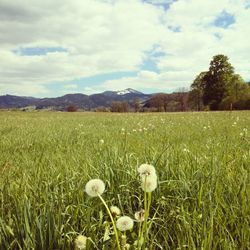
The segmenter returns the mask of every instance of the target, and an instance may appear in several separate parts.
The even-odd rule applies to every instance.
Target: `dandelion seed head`
[[[143,177],[142,180],[141,185],[142,189],[146,192],[150,192],[154,191],[157,187],[157,178],[156,173],[155,175],[147,176]]]
[[[141,177],[147,176],[156,175],[155,169],[154,166],[147,164],[142,164],[138,169],[138,171]]]
[[[116,206],[111,206],[110,209],[111,213],[113,217],[116,217],[121,215],[121,210]]]
[[[129,250],[130,248],[130,244],[128,243],[126,243],[124,247],[126,250]]]
[[[121,231],[131,230],[133,227],[134,223],[132,219],[130,217],[126,216],[123,216],[119,218],[116,223],[117,229]]]
[[[145,211],[146,210],[142,209],[139,211],[135,212],[134,216],[136,220],[136,221],[141,222],[145,221],[144,220]]]
[[[75,239],[75,243],[76,249],[80,249],[81,250],[86,248],[87,241],[87,237],[82,235],[80,235]]]
[[[105,189],[105,185],[103,181],[99,179],[93,179],[88,182],[87,183],[85,187],[85,190],[88,195],[92,197],[95,197],[102,194],[103,193]]]

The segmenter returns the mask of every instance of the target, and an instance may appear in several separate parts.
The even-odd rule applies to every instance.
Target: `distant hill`
[[[60,97],[52,98],[38,98],[9,95],[0,96],[0,108],[20,108],[28,106],[36,106],[36,109],[44,109],[51,108],[57,110],[64,110],[70,106],[74,106],[80,109],[91,110],[100,107],[109,107],[114,102],[121,102],[126,101],[131,105],[136,98],[141,102],[144,102],[152,96],[152,94],[145,94],[130,88],[124,90],[118,91],[106,91],[102,93],[90,95],[81,94],[81,93],[72,94],[68,94]]]
[[[39,99],[30,97],[26,97],[10,95],[3,95],[5,96],[0,96],[0,108],[19,108],[32,105],[38,101],[39,101]]]

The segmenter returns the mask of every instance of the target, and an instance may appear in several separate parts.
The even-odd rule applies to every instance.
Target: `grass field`
[[[134,218],[134,213],[142,207],[143,192],[140,187],[137,170],[138,166],[144,163],[155,165],[159,181],[157,189],[152,194],[152,204],[150,212],[151,224],[147,249],[227,249],[250,249],[250,116],[250,112],[164,113],[140,114],[76,113],[42,113],[0,112],[0,249],[74,249],[74,240],[80,233],[89,237],[87,249],[115,249],[113,236],[108,240],[107,234],[111,225],[110,220],[104,206],[98,198],[91,198],[84,191],[86,182],[93,178],[100,178],[105,182],[106,190],[102,196],[109,206],[114,205],[118,206],[124,214]],[[138,223],[135,222],[133,231],[127,232],[127,241],[131,246],[137,238]]]

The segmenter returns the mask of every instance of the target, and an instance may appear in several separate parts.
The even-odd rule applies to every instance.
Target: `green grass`
[[[88,242],[88,249],[111,249],[115,244],[114,238],[104,241],[104,234],[110,224],[110,219],[103,205],[98,198],[90,198],[84,191],[85,183],[92,178],[100,178],[106,183],[106,190],[103,196],[109,206],[114,205],[119,206],[123,214],[132,217],[143,205],[143,195],[136,169],[140,164],[149,163],[156,167],[160,185],[152,194],[152,204],[150,218],[154,217],[149,235],[148,249],[250,249],[250,112],[238,112],[142,114],[54,113],[44,113],[0,112],[0,249],[74,249],[74,240],[79,233],[91,238],[94,243]],[[128,241],[131,245],[137,238],[137,223],[135,223],[135,229],[127,234]],[[99,140],[105,140],[102,145]]]

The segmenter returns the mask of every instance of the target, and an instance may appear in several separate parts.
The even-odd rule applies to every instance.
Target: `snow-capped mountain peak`
[[[131,88],[126,88],[128,89],[117,91],[116,90],[117,95],[122,95],[134,93],[132,94],[142,94],[142,93]]]

